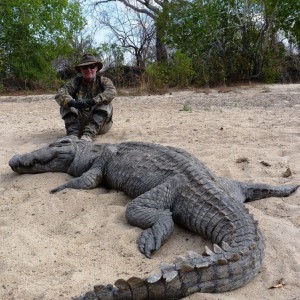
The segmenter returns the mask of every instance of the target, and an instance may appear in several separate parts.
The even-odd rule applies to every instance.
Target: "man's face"
[[[98,68],[97,64],[91,64],[89,65],[88,65],[80,67],[80,70],[84,78],[85,79],[90,80],[95,78],[96,76],[97,70],[98,72]]]

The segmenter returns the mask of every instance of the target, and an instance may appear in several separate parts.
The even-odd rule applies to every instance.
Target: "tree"
[[[139,13],[144,14],[151,18],[154,22],[154,24],[156,31],[155,37],[156,39],[156,58],[158,62],[163,62],[167,60],[167,52],[166,47],[163,41],[165,33],[164,28],[165,24],[162,20],[165,16],[168,10],[168,5],[173,1],[165,0],[139,0],[135,1],[125,0],[97,0],[92,3],[96,7],[109,2],[113,2],[117,1],[124,4],[128,8],[133,10]]]
[[[96,10],[95,13],[97,21],[112,32],[112,36],[110,40],[111,45],[119,44],[124,49],[128,51],[135,59],[135,65],[139,67],[145,67],[145,63],[151,52],[150,50],[155,32],[152,19],[147,15],[136,12],[126,8],[119,9],[115,4],[114,9],[106,10]]]
[[[88,53],[92,54],[96,57],[99,57],[98,53],[98,49],[95,43],[93,36],[86,31],[82,31],[78,33],[76,32],[72,38],[68,42],[68,48],[71,50],[61,54],[53,61],[52,66],[55,71],[58,72],[59,77],[63,79],[67,79],[73,77],[76,73],[75,68],[74,70],[74,65],[80,61],[84,53]]]
[[[107,43],[101,43],[97,48],[97,52],[98,54],[96,55],[103,63],[106,68],[108,68],[114,66],[114,67],[123,65],[124,63],[124,50],[121,46],[117,44],[112,41],[113,42]]]
[[[69,54],[72,50],[71,46],[69,42],[74,34],[79,32],[85,26],[85,20],[82,15],[80,6],[78,1],[58,0],[45,0],[41,1],[31,0],[14,0],[13,2],[9,0],[1,0],[0,9],[0,72],[3,78],[12,77],[26,79],[41,80],[45,80],[53,74],[51,63],[54,59],[60,55]]]
[[[222,82],[232,79],[244,79],[263,78],[268,73],[273,72],[273,80],[280,72],[280,66],[278,62],[284,54],[284,45],[279,41],[280,34],[284,37],[291,37],[299,42],[299,12],[300,6],[299,1],[291,0],[213,0],[209,1],[199,0],[190,1],[184,0],[175,0],[169,5],[168,18],[166,25],[168,43],[192,57],[199,69],[197,73],[202,75],[205,81],[213,81]]]

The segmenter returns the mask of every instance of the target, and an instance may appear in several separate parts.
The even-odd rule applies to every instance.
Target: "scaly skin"
[[[158,272],[144,279],[134,278],[117,280],[114,285],[96,285],[94,290],[76,299],[130,299],[134,300],[179,299],[196,292],[221,292],[231,290],[242,286],[248,282],[259,272],[264,256],[264,242],[256,222],[242,203],[273,196],[282,197],[287,196],[294,192],[299,186],[273,186],[265,184],[248,184],[216,176],[197,159],[183,150],[152,144],[132,142],[117,144],[95,144],[68,137],[53,143],[48,146],[28,154],[14,156],[9,163],[12,169],[18,173],[65,172],[76,177],[68,182],[52,190],[52,194],[66,188],[91,189],[102,184],[124,192],[134,199],[127,205],[126,218],[129,223],[143,229],[138,241],[139,250],[149,258],[171,236],[175,222],[211,240],[213,244],[213,250],[207,248],[202,255],[189,251],[185,257],[178,257],[173,264],[162,264]]]

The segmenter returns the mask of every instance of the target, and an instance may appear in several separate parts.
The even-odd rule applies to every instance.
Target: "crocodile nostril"
[[[19,158],[18,156],[14,156],[10,159],[9,164],[9,166],[13,169],[17,167],[19,164],[20,163]]]

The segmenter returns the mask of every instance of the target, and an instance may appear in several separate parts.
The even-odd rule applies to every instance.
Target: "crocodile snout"
[[[14,172],[21,173],[25,171],[32,166],[32,162],[28,160],[25,159],[19,155],[16,155],[12,157],[9,162],[9,165]]]
[[[12,157],[9,162],[9,165],[13,171],[16,171],[18,167],[19,167],[21,163],[20,160],[20,156],[18,155],[16,155]]]

